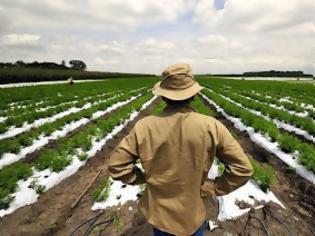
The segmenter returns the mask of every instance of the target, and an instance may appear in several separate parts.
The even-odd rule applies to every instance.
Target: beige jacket
[[[108,170],[112,178],[130,184],[146,183],[147,187],[138,205],[140,211],[152,225],[161,230],[177,235],[192,235],[203,223],[211,210],[208,204],[210,196],[222,196],[245,184],[252,174],[253,170],[251,164],[238,143],[232,136],[225,126],[215,119],[195,112],[191,107],[166,108],[160,116],[148,116],[137,122],[135,126],[111,154]],[[225,165],[225,173],[220,177],[216,178],[214,182],[207,179],[208,172],[213,162],[214,157],[218,157]],[[138,157],[145,171],[145,175],[135,165]]]

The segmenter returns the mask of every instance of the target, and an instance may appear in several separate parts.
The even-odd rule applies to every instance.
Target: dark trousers
[[[167,233],[168,232],[164,232],[158,229],[153,227],[153,230],[154,236],[175,236],[175,235]],[[191,235],[193,236],[204,236],[205,224],[204,224],[193,234]]]

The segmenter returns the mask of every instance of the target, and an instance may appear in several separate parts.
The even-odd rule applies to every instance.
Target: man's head
[[[178,64],[172,65],[165,68],[163,72],[161,81],[156,84],[153,89],[153,94],[164,97],[168,100],[173,101],[183,101],[187,100],[187,101],[204,88],[198,84],[194,79],[190,65],[185,63],[180,63]]]

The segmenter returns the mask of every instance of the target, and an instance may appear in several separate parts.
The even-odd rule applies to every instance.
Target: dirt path
[[[109,140],[102,150],[97,153],[94,157],[89,159],[85,165],[81,168],[75,174],[64,180],[59,184],[40,196],[38,201],[34,204],[20,208],[11,214],[0,219],[0,235],[8,236],[25,235],[68,235],[72,228],[79,222],[93,213],[90,209],[94,201],[89,193],[100,185],[102,181],[107,175],[107,163],[110,153],[134,125],[137,120],[149,114],[152,109],[159,101],[156,101],[143,111],[134,121],[130,123],[117,135],[113,139]],[[103,170],[100,175],[92,186],[89,191],[83,198],[77,208],[71,210],[71,205],[78,195],[79,196],[85,187],[94,176],[101,169]]]

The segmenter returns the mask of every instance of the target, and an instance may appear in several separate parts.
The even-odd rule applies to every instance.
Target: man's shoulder
[[[163,114],[159,115],[151,115],[144,117],[140,119],[136,122],[136,127],[141,128],[145,128],[143,127],[154,125],[152,124],[157,124],[161,123],[162,120],[166,118]],[[213,117],[208,116],[197,112],[191,112],[190,111],[189,116],[193,123],[213,124],[217,123],[219,121]]]
[[[146,116],[140,119],[136,122],[136,126],[140,126],[141,127],[152,124],[152,123],[157,122],[158,122],[158,119],[161,119],[160,116],[154,115],[149,115],[147,116]]]
[[[191,118],[194,122],[195,123],[209,124],[212,125],[216,124],[219,121],[216,118],[202,114],[196,111],[197,112],[191,112]]]

